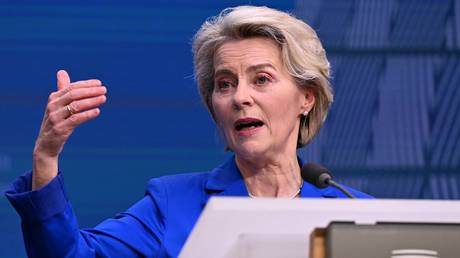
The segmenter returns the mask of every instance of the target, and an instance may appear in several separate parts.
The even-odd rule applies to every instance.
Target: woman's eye
[[[258,85],[264,85],[270,82],[270,78],[268,76],[264,75],[261,75],[256,78],[256,82],[254,82]]]
[[[223,81],[217,81],[217,89],[220,90],[225,90],[231,87],[232,85],[230,81],[225,81],[225,80]]]

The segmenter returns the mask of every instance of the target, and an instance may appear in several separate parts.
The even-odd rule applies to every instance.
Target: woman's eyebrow
[[[233,76],[234,74],[230,69],[226,68],[221,68],[223,69],[219,69],[215,71],[214,76],[215,77],[222,75],[229,75]]]
[[[273,65],[269,63],[263,63],[259,64],[250,66],[246,69],[246,72],[254,72],[262,69],[267,67],[277,71],[276,67]],[[235,74],[233,71],[227,68],[220,68],[222,69],[217,69],[214,74],[214,78],[215,77],[222,75],[229,75],[234,76]]]
[[[263,64],[259,64],[251,66],[246,69],[247,72],[252,72],[260,70],[264,68],[271,68],[276,71],[277,71],[276,67],[273,65],[269,63],[261,63]]]

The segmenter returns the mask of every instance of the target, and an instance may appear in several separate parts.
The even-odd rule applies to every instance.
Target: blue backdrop
[[[31,168],[31,153],[49,93],[55,89],[55,72],[60,69],[68,70],[73,80],[100,78],[109,89],[108,100],[99,118],[77,129],[66,145],[60,165],[65,174],[67,188],[82,227],[90,227],[126,208],[142,196],[147,179],[161,175],[213,168],[227,157],[215,128],[197,93],[192,67],[191,40],[203,21],[226,7],[244,4],[264,5],[288,11],[305,20],[316,29],[326,48],[332,67],[335,101],[325,126],[318,137],[298,154],[306,159],[330,167],[339,180],[381,198],[415,198],[460,199],[460,53],[460,0],[417,0],[239,1],[198,1],[176,0],[148,1],[53,1],[0,1],[0,189],[5,190],[13,179]],[[0,198],[0,257],[24,257],[19,218],[4,198]]]

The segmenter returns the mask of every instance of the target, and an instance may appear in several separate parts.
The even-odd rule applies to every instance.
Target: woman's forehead
[[[281,55],[279,47],[277,43],[271,39],[259,37],[227,41],[217,48],[214,57],[214,67],[215,71],[222,69],[237,69],[267,65],[277,68],[282,64],[281,59]]]

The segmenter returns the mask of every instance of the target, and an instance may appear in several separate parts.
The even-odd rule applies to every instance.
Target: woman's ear
[[[314,92],[312,88],[306,88],[306,89],[304,92],[304,96],[301,109],[302,113],[302,114],[306,116],[310,112],[313,107],[315,103],[316,99]]]

